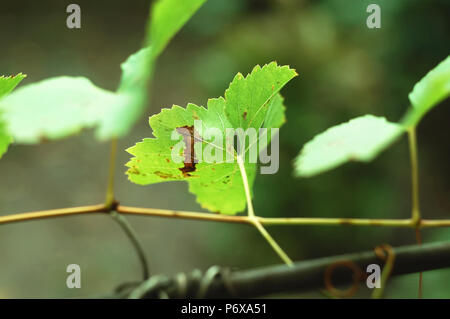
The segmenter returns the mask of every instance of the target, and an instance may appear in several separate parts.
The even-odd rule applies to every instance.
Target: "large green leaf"
[[[395,123],[388,122],[385,118],[366,115],[351,120],[347,122],[330,128],[324,132],[316,136],[310,141],[306,143],[295,161],[295,172],[297,176],[306,177],[312,176],[334,168],[349,161],[359,161],[366,162],[370,161],[388,146],[396,140],[405,130],[402,126]]]
[[[14,89],[27,75],[20,73],[15,76],[10,76],[6,77],[4,76],[0,76],[0,99],[4,97]],[[0,159],[6,151],[9,145],[12,141],[12,138],[8,130],[5,122],[3,116],[2,112],[0,112]]]
[[[39,143],[40,141],[56,139],[66,137],[80,131],[81,129],[93,126],[108,113],[106,107],[112,104],[115,99],[115,95],[109,91],[103,90],[93,85],[88,79],[80,77],[56,77],[25,86],[20,88],[0,101],[0,107],[4,113],[4,118],[8,124],[9,131],[13,136],[16,143]]]
[[[126,135],[144,110],[148,96],[148,85],[151,78],[155,60],[175,34],[191,17],[206,0],[161,0],[154,3],[149,25],[150,27],[145,43],[150,45],[133,54],[121,65],[122,75],[117,92],[106,91],[93,85],[88,79],[79,77],[60,77],[52,78],[26,86],[1,101],[0,108],[4,112],[10,131],[17,143],[37,143],[44,140],[58,139],[66,137],[76,133],[85,128],[97,127],[96,136],[101,140],[109,139]]]
[[[273,62],[261,68],[257,66],[245,79],[240,73],[236,76],[223,97],[209,100],[206,108],[189,103],[186,108],[174,106],[170,109],[164,109],[158,114],[151,117],[149,122],[155,138],[148,138],[126,150],[134,156],[127,164],[129,168],[127,173],[131,181],[142,185],[170,181],[187,181],[191,192],[197,195],[197,200],[205,209],[226,214],[234,214],[245,209],[246,199],[239,167],[235,160],[231,162],[224,162],[226,156],[224,149],[234,158],[237,151],[226,147],[227,135],[227,128],[242,128],[279,127],[284,122],[282,99],[278,93],[285,83],[297,75],[295,71],[286,67],[281,67]],[[178,151],[179,139],[173,139],[172,135],[181,128],[190,128],[193,136],[196,140],[193,144],[195,157],[205,159],[192,166],[186,163],[185,156],[188,144],[181,140],[182,146]],[[256,163],[247,161],[244,163],[249,184],[251,189],[256,173]],[[222,156],[216,161],[207,160],[207,154],[221,154]],[[207,129],[215,129],[221,135],[213,136],[207,134]],[[239,123],[238,117],[242,117],[242,123]],[[180,138],[185,134],[179,133]]]
[[[412,108],[404,119],[404,123],[407,125],[416,125],[426,113],[432,108],[446,98],[450,96],[450,55],[448,57],[421,79],[414,87],[412,91],[409,95],[409,98],[412,105]]]

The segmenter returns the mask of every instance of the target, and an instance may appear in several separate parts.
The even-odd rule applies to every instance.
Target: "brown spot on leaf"
[[[183,136],[184,141],[185,145],[184,154],[184,167],[178,169],[182,172],[184,177],[192,176],[188,173],[196,171],[196,165],[198,161],[195,157],[195,152],[194,148],[195,142],[201,141],[200,135],[195,131],[194,126],[184,126],[176,129],[179,134]]]
[[[39,142],[42,143],[46,143],[50,141],[47,136],[43,135],[39,136]]]
[[[136,166],[131,166],[133,167],[129,168],[128,173],[130,174],[139,175],[140,173],[138,169],[137,170]]]
[[[167,158],[165,159],[167,163],[170,163],[170,160]]]
[[[161,178],[165,179],[170,178],[174,178],[174,176],[170,174],[164,173],[159,171],[155,171],[154,174],[155,174]]]
[[[246,120],[247,116],[247,111],[244,111],[243,115],[242,115],[244,120]]]

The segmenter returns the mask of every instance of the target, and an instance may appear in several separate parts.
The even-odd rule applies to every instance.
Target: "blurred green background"
[[[294,179],[292,161],[304,143],[328,127],[367,113],[398,121],[409,105],[407,96],[415,83],[450,53],[450,0],[359,0],[209,0],[171,43],[158,62],[149,106],[130,134],[119,142],[116,188],[117,197],[124,205],[187,210],[201,210],[183,181],[140,187],[127,181],[124,165],[130,156],[123,150],[143,138],[152,136],[147,117],[172,104],[185,106],[189,101],[204,106],[208,98],[222,95],[236,72],[248,73],[254,65],[275,61],[295,67],[299,75],[282,90],[287,108],[287,121],[281,132],[279,174],[257,176],[254,190],[254,204],[257,214],[264,216],[407,218],[410,214],[410,169],[406,137],[369,164],[352,163],[310,179]],[[66,6],[74,1],[18,1],[2,2],[0,9],[0,71],[6,75],[21,72],[28,74],[22,85],[59,75],[86,76],[98,86],[115,90],[120,76],[119,64],[141,46],[149,1],[75,1],[81,6],[82,29],[66,28]],[[140,279],[140,268],[131,245],[112,219],[101,214],[11,224],[0,226],[0,298],[40,298],[84,296],[111,292],[119,284]],[[109,145],[95,141],[92,131],[68,139],[35,146],[13,145],[0,162],[0,215],[98,203],[104,199],[108,167]],[[257,232],[248,226],[144,217],[128,217],[145,246],[152,273],[172,274],[219,265],[240,269],[278,263],[278,258]],[[333,227],[283,227],[268,229],[293,259],[298,260],[370,249],[379,244],[401,245],[415,243],[414,231],[408,229]],[[450,218],[449,99],[427,115],[418,128],[422,214],[427,218]],[[450,298],[450,273],[449,269],[424,273],[424,297]],[[412,298],[417,296],[418,274],[391,279],[387,289],[387,297]],[[82,289],[66,288],[66,266],[72,263],[80,264],[82,273]],[[370,2],[381,5],[382,29],[368,29],[366,7]],[[450,240],[450,230],[423,230],[424,241]],[[317,292],[293,297],[322,297]],[[362,287],[359,296],[369,296],[370,291]]]

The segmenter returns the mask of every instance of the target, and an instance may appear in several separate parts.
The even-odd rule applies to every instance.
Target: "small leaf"
[[[0,159],[5,154],[7,150],[9,145],[12,141],[12,139],[6,128],[6,126],[4,122],[3,122],[1,118],[1,113],[0,116]]]
[[[231,123],[235,127],[246,129],[250,127],[258,128],[262,126],[269,108],[269,102],[285,84],[298,74],[287,66],[280,67],[274,62],[265,66],[263,71],[260,66],[256,66],[251,73],[245,79],[239,72],[229,86],[225,93],[226,104],[226,113]]]
[[[389,122],[384,117],[377,117],[370,115],[366,115],[351,120],[348,122],[330,128],[324,132],[316,136],[304,146],[299,155],[295,161],[295,172],[297,176],[304,177],[309,177],[326,171],[332,169],[349,161],[356,161],[369,162],[400,136],[404,132],[404,128],[397,124]]]
[[[14,89],[27,75],[20,73],[15,76],[10,76],[6,77],[4,76],[0,76],[0,99],[4,97]],[[2,112],[0,112],[0,159],[6,152],[9,145],[12,141],[12,137],[7,129],[6,123],[4,121]]]
[[[432,108],[450,95],[450,56],[449,56],[426,75],[414,86],[413,90],[408,96],[413,107],[407,115],[404,121],[406,125],[416,125],[424,115]]]
[[[19,74],[12,76],[4,77],[6,76],[0,76],[0,98],[1,98],[11,92],[11,91],[27,76],[19,72]]]
[[[99,126],[96,132],[97,139],[104,140],[111,138],[125,136],[142,113],[145,107],[148,96],[147,90],[148,82],[151,76],[153,69],[153,64],[151,61],[151,48],[145,48],[131,55],[126,61],[121,64],[122,74],[120,84],[114,99],[108,107],[108,109],[104,117],[100,119]]]
[[[284,111],[283,100],[278,93],[288,80],[296,75],[295,71],[286,67],[277,66],[275,62],[262,68],[258,66],[245,78],[240,74],[233,81],[223,97],[208,100],[207,108],[191,104],[184,108],[175,105],[170,109],[164,109],[158,114],[151,117],[150,122],[155,138],[148,138],[126,150],[134,156],[127,164],[129,168],[127,174],[132,182],[143,185],[169,181],[188,181],[190,191],[197,196],[197,200],[205,209],[226,214],[234,214],[245,209],[246,200],[242,177],[237,162],[211,161],[188,162],[189,154],[197,159],[204,158],[207,151],[220,152],[224,158],[225,149],[235,158],[236,151],[226,147],[227,129],[271,127],[278,127],[284,123]],[[172,154],[175,147],[180,143],[180,139],[172,139],[172,134],[182,128],[188,129],[189,135],[181,134],[185,142],[179,154]],[[251,188],[256,174],[256,164],[245,161],[245,167],[250,188]],[[206,134],[207,128],[214,128],[220,132],[220,137],[212,137]],[[243,118],[240,124],[237,115]],[[243,94],[239,98],[236,94]]]
[[[149,26],[149,43],[152,47],[152,55],[156,58],[164,49],[172,38],[192,16],[207,0],[160,0],[153,5],[152,12],[152,17]]]
[[[97,132],[97,137],[102,140],[114,137],[120,137],[125,136],[142,113],[145,107],[148,97],[147,88],[153,73],[154,65],[156,59],[166,47],[170,40],[183,26],[201,6],[207,0],[158,0],[152,7],[147,41],[149,46],[130,56],[121,66],[122,70],[122,74],[116,102],[112,105],[106,117],[103,119]]]

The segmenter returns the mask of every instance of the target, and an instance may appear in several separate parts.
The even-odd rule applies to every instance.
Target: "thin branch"
[[[255,217],[261,224],[269,226],[273,225],[286,226],[304,225],[333,226],[368,226],[385,227],[414,228],[416,227],[411,219],[372,219],[332,218],[273,218]],[[115,208],[118,213],[142,216],[184,219],[231,223],[252,224],[252,220],[246,216],[240,216],[224,215],[201,212],[181,211],[150,208],[145,208],[119,205]],[[62,217],[72,215],[99,213],[105,213],[110,212],[104,204],[94,205],[30,212],[0,216],[0,224],[4,224],[18,222],[48,218]],[[450,227],[450,219],[422,219],[419,226],[421,228]]]
[[[385,263],[373,250],[364,252],[322,258],[294,263],[292,267],[281,265],[269,266],[246,270],[231,272],[223,271],[210,282],[203,297],[208,298],[254,298],[278,293],[301,292],[324,288],[324,277],[326,269],[333,265],[345,261],[353,263],[365,273],[368,265],[373,264],[383,265]],[[395,257],[391,276],[408,274],[450,267],[450,242],[424,244],[420,246],[416,245],[398,247],[393,249]],[[141,295],[145,297],[157,297],[159,293],[171,298],[196,298],[198,291],[203,285],[203,279],[208,271],[203,276],[198,270],[183,276],[183,290],[179,287],[180,281],[175,278],[161,277],[160,285],[156,283],[151,287],[157,287],[157,291]],[[336,286],[352,284],[354,278],[345,271],[334,271],[331,282]],[[108,296],[114,298],[127,298],[127,291],[122,293]],[[155,277],[153,281],[159,281]]]
[[[375,226],[398,227],[412,227],[413,225],[411,219],[376,219],[354,218],[305,218],[301,217],[297,218],[288,218],[278,217],[276,218],[260,218],[261,223],[265,225],[313,225],[336,226]]]
[[[442,220],[437,219],[433,220],[427,219],[422,219],[420,225],[421,228],[436,227],[450,227],[450,220],[440,219]]]
[[[65,208],[39,211],[23,213],[0,216],[0,224],[3,224],[17,222],[32,220],[48,218],[60,217],[64,216],[86,214],[103,212],[104,213],[108,211],[104,204],[98,204],[100,205],[80,206],[81,207]]]
[[[417,146],[416,131],[415,126],[412,126],[407,129],[409,145],[411,166],[412,190],[412,213],[411,217],[414,222],[418,224],[420,223],[421,216],[420,212],[419,201],[419,182],[418,163]]]
[[[237,216],[216,214],[199,212],[181,211],[147,208],[142,208],[127,206],[120,205],[117,207],[117,211],[124,214],[128,214],[146,216],[150,216],[170,218],[198,220],[219,222],[236,223],[249,224],[251,223],[247,216]]]

